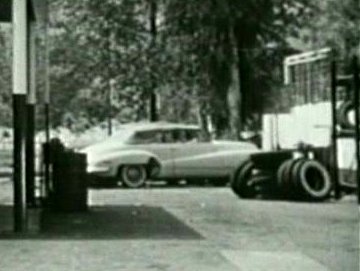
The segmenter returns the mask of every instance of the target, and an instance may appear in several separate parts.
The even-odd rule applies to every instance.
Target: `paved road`
[[[268,201],[249,201],[237,199],[228,188],[151,188],[140,190],[113,189],[91,190],[90,195],[91,208],[89,214],[51,215],[44,217],[48,222],[43,225],[44,234],[39,238],[24,240],[0,240],[0,250],[2,257],[0,270],[95,270],[173,270],[178,271],[195,270],[290,271],[306,270],[323,271],[359,271],[359,230],[358,209],[354,199],[317,204]]]

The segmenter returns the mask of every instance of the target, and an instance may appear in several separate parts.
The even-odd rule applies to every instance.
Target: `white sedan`
[[[110,181],[122,182],[124,186],[135,188],[143,186],[148,178],[154,179],[179,180],[184,179],[189,180],[208,179],[220,182],[226,182],[231,174],[253,153],[258,152],[257,148],[254,144],[247,142],[223,141],[211,141],[202,136],[199,126],[161,122],[154,123],[138,123],[122,125],[116,134],[104,141],[85,148],[81,152],[87,154],[87,160],[88,164],[87,171],[90,175]]]

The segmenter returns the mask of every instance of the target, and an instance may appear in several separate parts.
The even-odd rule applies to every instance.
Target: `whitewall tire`
[[[147,179],[147,173],[146,169],[144,165],[124,165],[123,167],[122,165],[120,172],[121,180],[124,186],[130,188],[139,188],[145,185],[145,183]]]

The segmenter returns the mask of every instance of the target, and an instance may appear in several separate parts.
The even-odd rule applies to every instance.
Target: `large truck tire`
[[[292,171],[295,165],[303,159],[288,159],[283,162],[279,168],[277,172],[277,184],[279,192],[279,196],[282,198],[287,199],[292,199],[296,196],[296,192],[294,183],[292,179]]]
[[[300,158],[294,163],[289,173],[290,175],[290,181],[292,185],[293,192],[292,195],[292,199],[297,200],[304,200],[304,194],[303,196],[301,185],[300,187],[298,177],[299,171],[302,166],[307,160],[306,158]]]
[[[319,162],[315,160],[306,160],[298,163],[292,170],[292,177],[297,191],[301,197],[301,199],[315,201],[321,201],[327,199],[330,195],[332,188],[332,184],[330,175],[326,167]]]
[[[241,198],[247,198],[245,199],[255,198],[256,196],[256,191],[251,180],[253,176],[252,173],[255,168],[255,167],[252,161],[248,160],[249,161],[244,162],[238,169],[231,181],[231,187],[234,193]]]

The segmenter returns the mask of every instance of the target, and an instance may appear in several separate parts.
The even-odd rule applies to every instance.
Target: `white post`
[[[13,35],[13,94],[26,95],[28,86],[28,80],[27,65],[28,61],[27,40],[28,29],[27,14],[27,0],[13,0],[12,11]]]
[[[30,56],[29,61],[30,61],[29,65],[30,69],[29,73],[30,77],[30,84],[28,96],[28,104],[36,105],[36,70],[37,66],[36,55],[36,27],[35,23],[31,23],[30,26],[30,42],[29,47],[30,45],[30,51],[29,49]]]
[[[13,176],[14,180],[14,232],[22,232],[26,231],[27,218],[26,205],[26,180],[25,176],[26,154],[25,148],[26,144],[26,98],[28,87],[28,21],[27,0],[12,0],[12,7],[13,39],[13,110],[14,132],[14,172]]]

